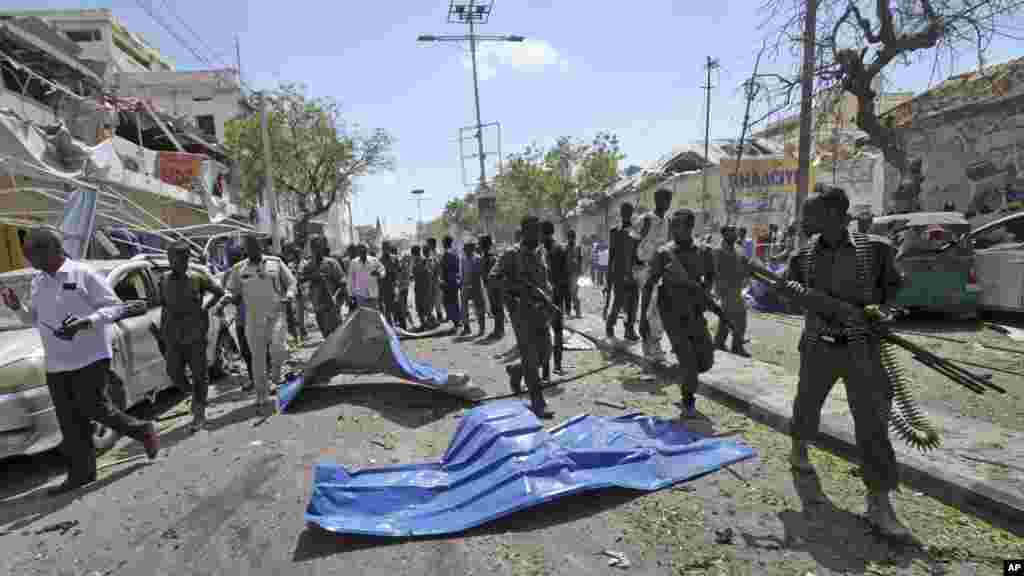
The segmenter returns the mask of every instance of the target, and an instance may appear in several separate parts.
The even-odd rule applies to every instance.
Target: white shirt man
[[[382,263],[375,257],[367,255],[365,260],[361,257],[354,258],[349,264],[348,275],[348,281],[351,296],[356,298],[358,305],[373,303],[379,299],[379,279],[385,277],[386,270]]]
[[[111,401],[109,396],[110,366],[112,356],[111,325],[125,312],[123,304],[103,278],[83,264],[67,259],[62,248],[62,237],[58,231],[46,227],[31,231],[25,239],[24,253],[38,273],[32,279],[29,302],[25,306],[16,294],[8,288],[2,291],[4,304],[28,324],[34,325],[40,334],[44,346],[47,386],[62,436],[62,450],[68,462],[68,475],[65,482],[50,492],[55,493],[68,492],[95,481],[97,476],[95,448],[92,443],[92,421],[97,421],[120,434],[129,436],[143,443],[150,459],[155,458],[159,448],[159,437],[155,423],[138,420],[121,412]]]
[[[643,215],[643,222],[641,226],[634,226],[634,229],[639,229],[640,240],[637,251],[637,257],[644,265],[635,270],[635,276],[640,287],[646,283],[649,271],[649,264],[659,248],[669,241],[669,211],[672,195],[668,189],[658,189],[655,194],[656,211]],[[665,362],[666,356],[661,346],[661,340],[664,332],[655,295],[652,299],[648,310],[640,312],[648,319],[649,332],[643,343],[644,356],[653,362]]]
[[[42,272],[35,274],[32,280],[29,306],[17,312],[23,322],[36,326],[39,330],[44,347],[47,372],[66,372],[85,367],[97,361],[112,358],[110,325],[117,320],[123,304],[106,282],[86,266],[67,258],[53,276]],[[56,337],[53,328],[59,328],[68,316],[89,319],[93,328],[79,332],[72,341]]]

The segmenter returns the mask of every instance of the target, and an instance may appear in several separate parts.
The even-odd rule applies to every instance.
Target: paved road
[[[604,550],[623,551],[632,563],[629,574],[846,574],[996,573],[1000,558],[1024,556],[1020,540],[918,494],[900,493],[896,506],[924,541],[922,547],[898,550],[867,535],[858,514],[863,510],[863,494],[855,466],[821,451],[811,455],[821,471],[819,482],[794,482],[783,461],[787,438],[703,398],[698,406],[709,420],[704,429],[738,432],[761,456],[671,490],[645,496],[619,490],[564,499],[453,538],[403,541],[336,536],[305,526],[303,516],[314,464],[327,459],[356,468],[440,457],[466,404],[381,377],[338,377],[331,387],[307,392],[289,413],[261,421],[229,380],[221,383],[211,416],[212,429],[190,436],[184,431],[188,416],[167,421],[164,455],[155,463],[128,463],[103,469],[99,483],[76,497],[47,498],[40,490],[60,479],[53,457],[44,456],[5,464],[6,479],[0,489],[0,540],[3,544],[0,574],[147,574],[507,574],[618,574],[600,554]],[[566,353],[575,378],[553,392],[550,399],[560,418],[586,412],[613,416],[623,410],[594,404],[599,399],[672,418],[679,392],[669,383],[651,379],[636,367],[593,351]],[[449,337],[403,343],[409,353],[435,365],[469,371],[477,383],[493,394],[506,392],[502,367],[493,357],[511,346],[509,341],[489,345]],[[108,462],[136,453],[140,448],[125,440],[103,459]],[[66,531],[36,533],[61,522],[77,522]],[[173,397],[164,400],[165,414],[177,411]]]

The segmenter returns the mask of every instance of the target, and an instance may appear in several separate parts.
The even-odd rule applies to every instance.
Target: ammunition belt
[[[856,258],[856,271],[857,281],[862,289],[864,302],[873,302],[874,292],[873,284],[870,280],[874,266],[873,252],[871,243],[867,235],[860,233],[852,233],[851,237],[854,243]],[[810,340],[823,342],[832,345],[845,345],[851,343],[864,342],[869,332],[868,327],[853,327],[841,328],[828,326],[821,330],[812,331],[808,336]],[[821,236],[814,236],[806,247],[801,250],[800,265],[807,287],[815,287],[816,259],[818,244]]]

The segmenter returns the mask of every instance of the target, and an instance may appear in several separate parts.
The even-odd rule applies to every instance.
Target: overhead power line
[[[161,0],[167,11],[184,27],[215,60],[227,66],[226,61],[223,56],[211,47],[178,13],[173,6],[173,3],[168,0]]]
[[[159,16],[153,8],[151,0],[135,0],[137,5],[144,11],[183,47],[187,50],[197,59],[211,68],[215,67],[210,61],[183,38],[161,17]]]

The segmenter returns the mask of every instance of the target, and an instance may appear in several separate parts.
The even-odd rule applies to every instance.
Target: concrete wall
[[[923,209],[941,209],[946,202],[953,202],[959,210],[966,210],[986,204],[993,208],[1002,207],[1001,192],[1004,186],[1009,185],[1022,188],[1024,163],[1024,94],[1002,103],[986,106],[971,114],[948,114],[917,125],[907,133],[907,147],[912,157],[922,158],[925,178],[922,197]]]
[[[117,81],[122,94],[152,99],[158,107],[175,116],[185,116],[195,120],[196,116],[213,115],[217,142],[224,142],[224,123],[242,114],[240,103],[242,96],[234,70],[199,72],[152,72],[119,75]]]

